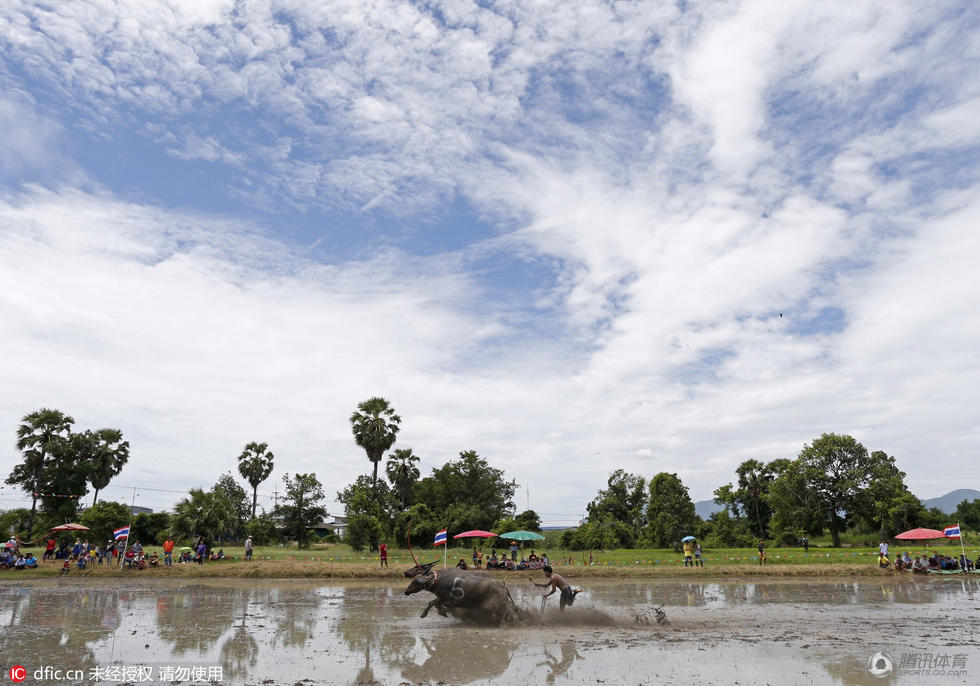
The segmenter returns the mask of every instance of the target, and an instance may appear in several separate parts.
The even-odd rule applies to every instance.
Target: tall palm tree
[[[395,450],[388,460],[386,467],[386,475],[400,498],[402,511],[406,509],[408,496],[412,485],[419,479],[420,471],[415,465],[420,462],[420,458],[413,453],[411,448]]]
[[[396,435],[400,428],[401,419],[387,400],[380,397],[373,397],[357,405],[357,410],[351,415],[350,420],[356,444],[365,450],[369,460],[373,463],[373,471],[372,490],[376,488],[378,465],[382,458],[384,452],[392,446],[396,439]]]
[[[255,518],[257,499],[257,488],[259,484],[269,477],[273,469],[274,459],[273,453],[267,449],[269,444],[252,442],[247,444],[238,459],[239,463],[238,468],[239,472],[253,488],[252,519]]]
[[[74,419],[58,410],[47,408],[43,408],[23,417],[17,431],[16,447],[24,454],[24,462],[16,467],[6,481],[10,485],[19,485],[32,493],[32,506],[29,520],[28,531],[32,531],[35,519],[38,491],[47,458],[54,452],[64,446],[69,438]]]
[[[112,478],[119,474],[129,458],[129,442],[123,440],[123,434],[119,429],[104,428],[91,433],[91,451],[90,462],[91,470],[89,480],[95,492],[92,505],[96,504],[99,491],[107,487]]]

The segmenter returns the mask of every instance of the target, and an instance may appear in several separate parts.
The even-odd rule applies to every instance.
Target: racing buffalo
[[[433,562],[422,565],[415,558],[416,566],[404,572],[405,576],[411,576],[412,580],[404,593],[410,595],[426,590],[436,596],[421,613],[423,619],[433,607],[445,618],[450,613],[462,620],[494,625],[511,624],[526,621],[524,612],[516,606],[507,588],[502,582],[483,572],[466,571],[453,568],[439,571],[432,569],[437,563]],[[409,547],[411,553],[410,536]]]

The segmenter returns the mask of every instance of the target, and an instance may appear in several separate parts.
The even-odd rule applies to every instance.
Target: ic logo
[[[869,657],[867,665],[868,670],[871,675],[877,678],[884,678],[892,674],[893,670],[893,661],[890,655],[884,652],[879,651]]]
[[[11,680],[16,683],[22,682],[26,679],[27,673],[25,667],[18,665],[12,667],[9,671],[9,675]]]

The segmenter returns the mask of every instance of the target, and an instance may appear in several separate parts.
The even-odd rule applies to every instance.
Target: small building
[[[130,510],[131,514],[135,515],[144,513],[148,514],[153,513],[153,509],[148,507],[131,505],[126,508]]]
[[[347,522],[346,517],[334,516],[330,521],[324,520],[313,527],[314,532],[320,537],[329,533],[335,533],[339,538],[343,539],[346,531]]]

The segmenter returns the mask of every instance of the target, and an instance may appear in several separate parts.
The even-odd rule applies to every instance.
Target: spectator
[[[38,561],[31,552],[28,552],[24,559],[25,564],[23,565],[27,568],[38,568]]]
[[[804,550],[804,552],[808,552],[808,540],[807,536],[804,535],[801,540]]]
[[[169,536],[163,545],[164,557],[164,562],[165,566],[172,566],[172,554],[175,543]],[[248,546],[251,538],[250,536],[246,544],[246,549]]]
[[[207,553],[207,547],[202,536],[201,538],[200,536],[197,548],[197,561],[199,565],[203,565],[203,562],[206,557]]]
[[[516,563],[518,554],[518,547],[516,542],[512,542],[509,549],[511,561]]]
[[[56,540],[53,538],[49,538],[46,543],[46,547],[45,551],[42,556],[42,560],[46,561],[51,559],[55,556]]]
[[[762,566],[766,564],[767,559],[764,545],[764,541],[760,540],[757,547],[759,555],[759,565]]]
[[[462,570],[467,570],[468,568],[467,564],[464,558],[460,558],[458,563],[457,563],[456,567]]]
[[[253,544],[252,537],[250,534],[246,539],[244,548],[246,561],[251,561],[253,556]],[[384,554],[385,560],[387,553],[387,546],[383,544],[384,546]]]
[[[926,563],[918,556],[916,556],[912,564],[912,569],[913,573],[927,573],[928,567]]]
[[[696,542],[694,549],[695,560],[694,561],[696,566],[704,567],[702,556],[702,548],[700,544]]]
[[[883,556],[887,558],[888,554],[888,545],[886,541],[882,539],[879,546],[879,552],[880,556]]]
[[[380,567],[388,567],[388,547],[386,541],[382,541],[379,547],[379,551]]]
[[[70,570],[70,565],[69,560],[67,558],[63,558],[62,567],[60,571],[60,575],[65,575],[69,574]]]

